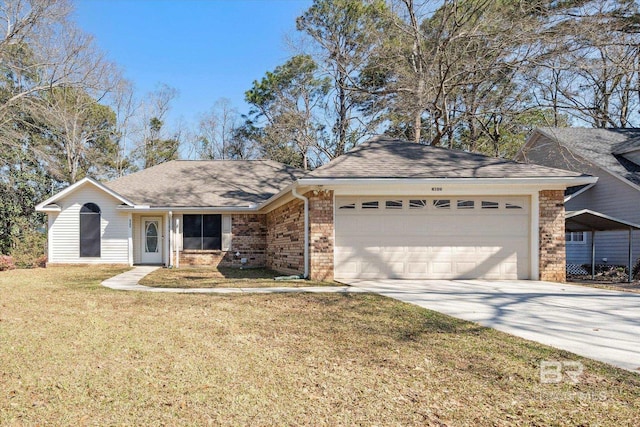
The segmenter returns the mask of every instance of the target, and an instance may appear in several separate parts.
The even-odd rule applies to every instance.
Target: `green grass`
[[[186,295],[112,291],[98,285],[101,280],[123,270],[103,267],[71,268],[1,272],[0,281],[0,425],[440,425],[499,426],[595,425],[616,426],[640,424],[640,376],[635,374],[410,305],[370,294],[292,294]],[[579,383],[540,384],[539,365],[542,360],[582,361],[586,366]]]
[[[305,280],[273,280],[276,277],[284,275],[275,271],[263,268],[242,269],[236,268],[208,268],[202,267],[194,268],[182,267],[175,269],[158,269],[141,280],[140,285],[155,287],[188,288],[235,288],[244,287],[248,288],[255,287],[295,287],[318,286],[327,286],[342,285],[335,282],[324,282]]]

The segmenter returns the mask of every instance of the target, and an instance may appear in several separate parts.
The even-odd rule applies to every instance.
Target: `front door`
[[[144,264],[162,264],[162,245],[163,241],[162,236],[162,217],[143,217],[141,220],[142,224],[141,249],[141,262]]]

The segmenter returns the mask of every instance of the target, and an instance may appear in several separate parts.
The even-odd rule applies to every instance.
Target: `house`
[[[516,157],[517,161],[531,163],[569,170],[598,177],[597,183],[569,188],[565,195],[565,209],[571,213],[587,209],[599,213],[620,223],[631,225],[640,224],[640,129],[551,128],[538,128],[533,131]],[[566,255],[568,264],[590,264],[592,260],[592,242],[595,243],[595,264],[627,265],[629,261],[629,230],[598,231],[593,242],[591,233],[578,231],[566,234]],[[640,254],[640,231],[632,231],[632,255],[635,260]]]
[[[316,280],[367,278],[435,278],[537,279],[563,281],[565,277],[564,240],[564,193],[567,187],[593,184],[597,178],[578,173],[380,137],[364,143],[322,167],[307,173],[269,160],[172,161],[103,184],[87,177],[38,205],[37,210],[48,214],[49,264],[89,263],[154,264],[177,267],[187,265],[265,266],[284,273],[301,274]]]

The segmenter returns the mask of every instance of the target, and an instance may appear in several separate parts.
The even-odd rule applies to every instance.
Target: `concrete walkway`
[[[606,290],[574,285],[534,281],[431,280],[350,280],[350,285],[462,319],[470,321],[524,338],[640,373],[640,294]]]
[[[157,288],[140,285],[137,283],[147,275],[161,267],[153,266],[137,266],[131,270],[106,280],[101,283],[105,287],[116,290],[164,293],[190,293],[227,294],[250,293],[357,293],[368,292],[359,288],[347,286],[327,286],[305,287],[273,287],[251,288]]]

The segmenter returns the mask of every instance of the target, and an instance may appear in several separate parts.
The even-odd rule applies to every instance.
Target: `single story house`
[[[284,273],[301,274],[316,280],[364,278],[416,278],[447,279],[464,278],[565,280],[564,235],[564,194],[567,187],[594,184],[598,178],[579,173],[380,137],[364,143],[327,164],[309,173],[270,160],[171,161],[103,184],[87,177],[39,204],[37,210],[48,214],[48,264],[102,263],[155,264],[176,267],[190,265],[265,266]]]
[[[533,131],[515,158],[517,161],[536,164],[568,170],[597,177],[597,183],[569,188],[565,194],[565,207],[570,218],[573,212],[590,211],[619,223],[619,231],[609,231],[595,227],[595,235],[588,231],[575,231],[566,233],[566,256],[568,265],[591,264],[593,256],[596,264],[627,265],[629,261],[629,230],[640,224],[640,129],[554,128],[538,128]],[[640,254],[640,231],[632,231],[632,260],[637,259]]]

